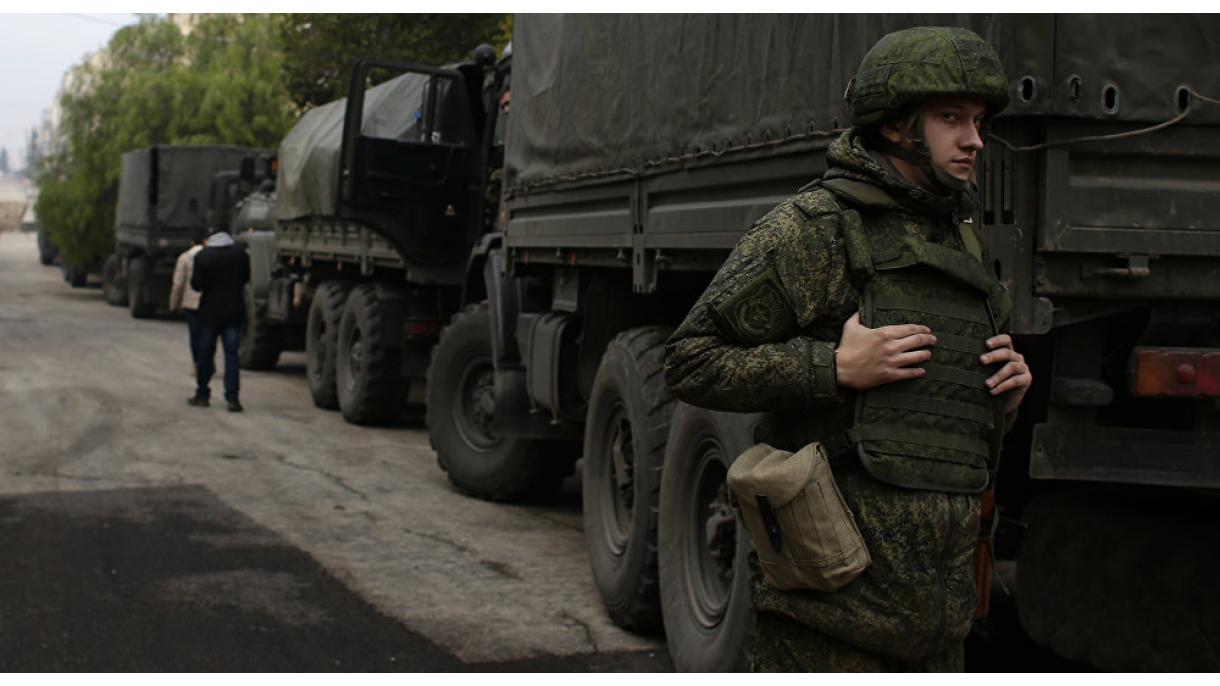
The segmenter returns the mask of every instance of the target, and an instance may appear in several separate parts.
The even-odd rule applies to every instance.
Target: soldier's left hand
[[[1032,374],[1022,355],[1013,349],[1011,337],[1006,333],[987,339],[986,344],[991,351],[980,356],[981,362],[986,365],[1004,364],[999,370],[985,382],[994,397],[1008,392],[1005,404],[1005,413],[1012,413],[1018,408],[1032,381]]]

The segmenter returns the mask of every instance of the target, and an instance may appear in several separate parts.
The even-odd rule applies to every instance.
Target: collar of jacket
[[[974,208],[973,192],[967,191],[954,192],[946,195],[936,194],[912,184],[904,179],[882,154],[865,147],[864,138],[858,129],[852,127],[831,144],[827,154],[829,168],[822,178],[822,185],[854,205],[877,207],[900,207],[918,214],[941,218],[970,216]]]
[[[206,247],[224,247],[234,245],[234,240],[230,234],[224,231],[218,231],[207,238],[206,243]]]

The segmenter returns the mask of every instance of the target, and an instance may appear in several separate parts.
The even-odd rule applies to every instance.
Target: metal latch
[[[1127,262],[1125,267],[1096,268],[1088,271],[1084,274],[1084,278],[1127,278],[1131,279],[1147,277],[1151,274],[1148,255],[1124,255],[1119,257]]]

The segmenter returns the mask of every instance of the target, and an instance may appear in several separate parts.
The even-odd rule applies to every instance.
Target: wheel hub
[[[494,372],[489,358],[479,357],[468,363],[460,378],[458,400],[453,409],[455,424],[461,438],[471,448],[478,451],[486,451],[501,440],[494,430],[495,395],[494,390]]]
[[[634,448],[632,428],[622,405],[614,407],[610,424],[609,458],[606,469],[604,497],[609,500],[610,507],[606,509],[605,527],[607,542],[612,553],[617,556],[623,554],[627,548],[634,515]]]
[[[737,522],[730,504],[725,479],[727,472],[727,461],[718,441],[710,436],[701,443],[691,478],[687,482],[692,491],[687,502],[691,503],[690,526],[687,532],[688,546],[687,560],[690,565],[691,605],[695,617],[700,625],[710,630],[718,626],[725,614],[731,597],[737,548]]]

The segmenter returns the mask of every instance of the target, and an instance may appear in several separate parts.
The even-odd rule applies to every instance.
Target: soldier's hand
[[[837,384],[843,387],[862,390],[893,382],[919,377],[926,373],[924,369],[911,366],[928,361],[933,353],[925,348],[936,344],[936,339],[928,327],[914,324],[892,325],[872,329],[861,325],[858,311],[845,322],[836,354]]]
[[[1006,333],[987,339],[986,344],[991,351],[980,356],[981,363],[989,365],[1003,363],[1003,367],[986,381],[991,394],[995,396],[1009,392],[1005,402],[1005,414],[1015,412],[1032,382],[1032,374],[1022,355],[1013,349],[1011,337]]]

